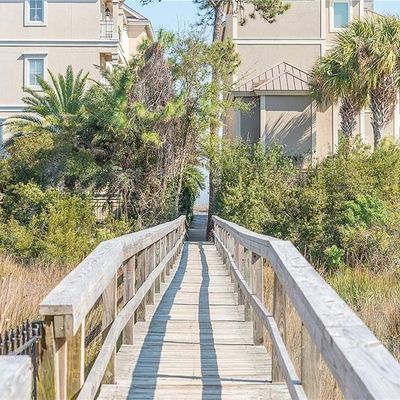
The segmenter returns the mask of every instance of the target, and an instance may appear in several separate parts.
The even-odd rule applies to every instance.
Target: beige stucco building
[[[37,75],[47,79],[47,70],[57,73],[65,73],[66,67],[71,64],[76,72],[80,70],[90,73],[90,77],[97,80],[101,78],[99,67],[110,67],[120,64],[126,64],[129,58],[137,52],[137,46],[146,37],[153,40],[153,32],[150,22],[144,17],[126,5],[123,0],[0,0],[0,142],[8,136],[4,124],[8,117],[21,112],[24,107],[22,100],[24,87],[37,88]]]
[[[227,114],[225,131],[228,136],[238,137],[253,142],[259,139],[267,145],[274,143],[284,144],[290,155],[319,159],[334,151],[337,144],[340,123],[337,104],[324,110],[317,108],[308,95],[308,74],[313,64],[329,47],[337,31],[348,24],[353,18],[363,18],[373,11],[373,0],[292,0],[290,9],[270,25],[259,17],[241,26],[235,13],[229,12],[226,21],[224,35],[233,39],[241,59],[241,64],[234,78],[235,88],[231,95],[250,105],[245,111],[232,110]],[[373,145],[373,134],[368,110],[364,110],[360,114],[357,130],[365,142]],[[398,105],[393,120],[387,127],[385,134],[399,138],[399,112]]]

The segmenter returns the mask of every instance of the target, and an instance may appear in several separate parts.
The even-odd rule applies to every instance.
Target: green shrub
[[[353,140],[341,139],[337,153],[310,167],[305,171],[298,170],[292,160],[278,147],[264,149],[258,144],[253,149],[243,144],[223,143],[215,163],[219,181],[218,212],[222,216],[255,231],[290,240],[316,265],[332,270],[341,269],[344,265],[363,266],[375,270],[397,271],[400,261],[400,146],[387,140],[373,153],[357,139]]]
[[[94,247],[96,240],[96,223],[92,205],[90,201],[81,196],[53,189],[42,190],[38,185],[29,182],[25,184],[20,183],[11,187],[4,197],[4,203],[1,218],[0,248],[14,255],[20,259],[29,259],[40,258],[59,263],[72,264],[77,262]]]

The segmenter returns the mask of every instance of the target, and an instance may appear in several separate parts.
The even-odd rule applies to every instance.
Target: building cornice
[[[0,105],[0,112],[21,112],[26,109],[27,106],[25,105]]]
[[[110,40],[96,40],[74,39],[11,39],[0,39],[0,47],[100,47],[115,48],[118,44],[118,39]]]
[[[289,38],[241,38],[239,39],[233,39],[233,42],[238,45],[264,45],[268,44],[281,45],[291,45],[295,44],[302,45],[322,45],[325,41],[325,39],[317,38],[301,38],[297,39]]]

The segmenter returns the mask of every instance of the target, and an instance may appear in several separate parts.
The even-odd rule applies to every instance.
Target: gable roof
[[[309,91],[308,81],[309,82],[310,75],[306,72],[286,62],[282,62],[270,68],[261,74],[240,86],[236,91],[243,92],[274,91]]]
[[[136,11],[130,7],[125,3],[123,5],[123,9],[129,14],[130,14],[131,19],[132,17],[135,19],[144,21],[148,21],[148,19],[141,14]]]

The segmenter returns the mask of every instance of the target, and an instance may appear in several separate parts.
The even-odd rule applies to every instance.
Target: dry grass
[[[38,306],[41,301],[50,291],[69,272],[69,268],[41,263],[23,264],[19,263],[10,257],[5,255],[0,254],[0,332],[13,328],[27,319],[33,319],[38,317]]]

